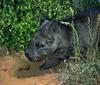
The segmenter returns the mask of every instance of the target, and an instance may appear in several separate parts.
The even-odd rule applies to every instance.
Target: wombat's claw
[[[46,70],[50,68],[50,67],[45,64],[42,65],[38,68],[41,70]]]

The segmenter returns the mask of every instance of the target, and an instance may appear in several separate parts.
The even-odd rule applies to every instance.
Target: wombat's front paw
[[[40,66],[39,69],[42,70],[46,70],[50,68],[51,67],[47,64],[44,64]]]

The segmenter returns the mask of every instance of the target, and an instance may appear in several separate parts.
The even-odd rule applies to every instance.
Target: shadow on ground
[[[42,62],[34,63],[31,62],[26,59],[25,56],[17,54],[14,54],[14,55],[0,57],[0,85],[49,85],[47,84],[52,85],[56,85],[57,76],[57,72],[56,74],[53,70],[40,71],[38,68]]]
[[[37,62],[33,63],[28,60],[23,54],[22,56],[20,55],[21,56],[17,55],[17,57],[14,57],[15,55],[13,57],[15,61],[15,62],[12,66],[10,70],[10,73],[13,74],[13,76],[15,76],[19,78],[23,78],[32,77],[41,76],[46,74],[50,74],[55,72],[54,69],[44,70],[40,70],[39,67],[42,63],[43,62]],[[12,73],[11,72],[12,70]]]

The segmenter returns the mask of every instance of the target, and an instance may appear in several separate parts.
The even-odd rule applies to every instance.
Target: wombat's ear
[[[47,19],[43,16],[41,14],[39,18],[40,20],[40,24],[41,24]]]
[[[69,22],[70,24],[73,20],[73,16],[67,16],[64,18],[63,19],[64,22]]]

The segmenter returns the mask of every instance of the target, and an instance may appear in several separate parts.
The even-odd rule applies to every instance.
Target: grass
[[[69,61],[65,62],[65,66],[67,67],[63,68],[65,69],[61,71],[60,78],[59,77],[60,81],[63,81],[63,83],[59,85],[100,85],[100,57],[99,59],[100,55],[100,54],[96,52],[98,51],[94,48],[95,49],[92,49],[91,53],[88,54],[88,58],[89,57],[86,61],[87,62],[85,62],[78,57],[75,57],[75,61]]]
[[[78,56],[80,56],[80,52],[79,47],[78,48],[79,42],[78,35],[75,29],[74,25],[72,25],[73,29],[74,29],[73,34],[74,35],[73,38],[74,43],[75,47],[75,57],[74,59],[76,60],[72,61],[66,61],[65,64],[65,68],[62,70],[61,71],[60,78],[59,76],[59,81],[63,83],[59,84],[60,85],[100,85],[100,57],[99,59],[100,55],[99,51],[98,46],[97,44],[94,45],[96,38],[95,40],[96,36],[96,32],[92,33],[92,26],[90,23],[88,27],[89,28],[89,32],[91,39],[90,47],[89,48],[87,54],[87,60],[85,60],[85,62]]]

